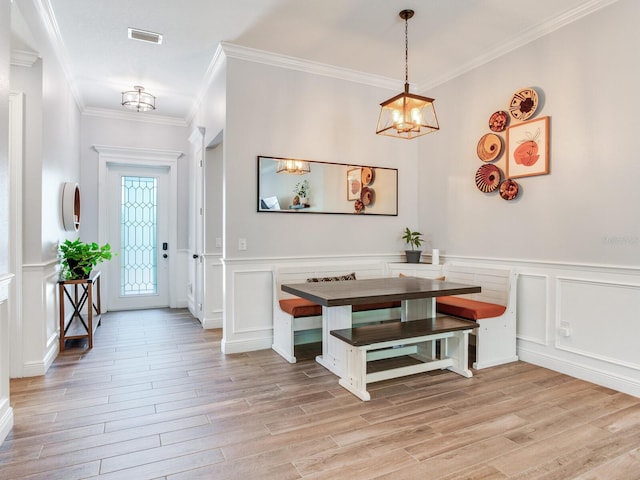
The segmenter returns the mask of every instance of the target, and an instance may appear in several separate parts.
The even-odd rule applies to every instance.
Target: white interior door
[[[109,270],[108,279],[109,310],[121,310],[165,307],[169,306],[169,257],[175,246],[169,244],[169,169],[164,167],[137,167],[125,165],[111,164],[107,166],[107,239],[116,255],[107,265]]]

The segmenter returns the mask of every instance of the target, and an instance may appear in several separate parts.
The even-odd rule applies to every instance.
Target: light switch
[[[238,250],[247,250],[247,239],[245,238],[239,238],[238,241]]]

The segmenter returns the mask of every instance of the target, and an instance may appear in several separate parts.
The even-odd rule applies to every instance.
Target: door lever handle
[[[199,255],[198,254],[194,254],[192,255],[193,259],[195,259],[199,258]]]
[[[163,254],[163,258],[166,258],[164,259],[168,258],[168,256],[165,252],[165,254]]]

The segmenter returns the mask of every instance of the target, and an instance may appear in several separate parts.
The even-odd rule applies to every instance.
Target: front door
[[[169,169],[162,167],[135,167],[115,164],[109,165],[107,174],[108,184],[107,189],[108,241],[116,255],[108,264],[109,272],[108,278],[109,310],[121,310],[165,307],[169,306],[169,286],[168,201]]]

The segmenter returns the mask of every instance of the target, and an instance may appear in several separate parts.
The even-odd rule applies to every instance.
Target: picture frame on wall
[[[362,168],[352,168],[347,170],[347,200],[352,201],[360,199],[362,187]]]
[[[515,178],[548,174],[549,170],[549,117],[545,116],[512,125],[507,128],[506,135],[507,155],[505,173],[507,178]]]

